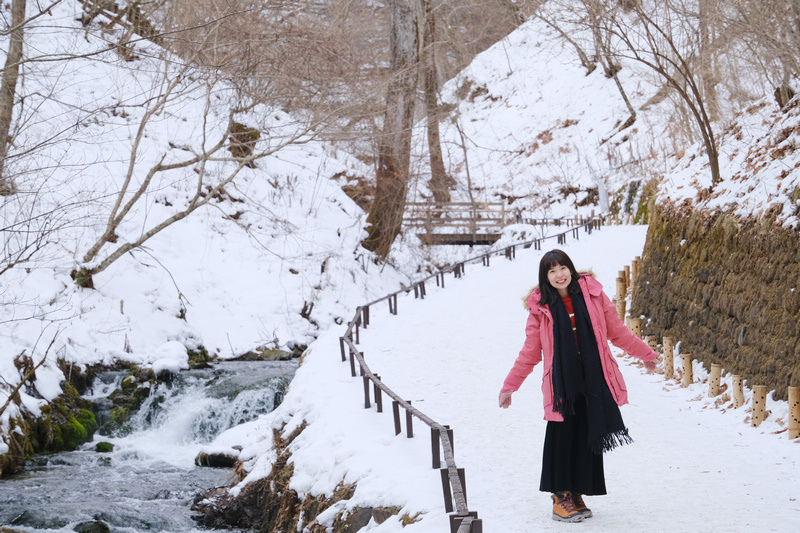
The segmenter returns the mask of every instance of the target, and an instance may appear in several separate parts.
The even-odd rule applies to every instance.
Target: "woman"
[[[631,441],[617,406],[627,403],[627,393],[621,373],[608,345],[608,340],[629,354],[643,360],[648,371],[655,369],[657,355],[643,341],[631,333],[620,319],[615,307],[602,290],[602,285],[591,276],[578,274],[570,258],[562,250],[551,250],[542,257],[539,268],[539,286],[533,290],[527,299],[529,314],[526,326],[526,340],[502,387],[499,397],[500,408],[508,408],[511,404],[511,397],[539,362],[544,362],[542,388],[547,425],[544,445],[540,491],[552,493],[554,521],[579,522],[593,515],[585,505],[582,495],[606,495],[602,453]]]

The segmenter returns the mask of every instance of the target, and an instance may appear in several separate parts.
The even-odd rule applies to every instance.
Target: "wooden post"
[[[628,285],[628,280],[624,270],[621,271],[618,271],[617,279],[622,281],[621,295],[620,292],[620,287],[621,286],[617,285],[618,296],[620,296],[624,298],[627,293]]]
[[[406,409],[406,421],[407,429],[406,434],[407,438],[413,438],[414,434],[413,433],[413,427],[412,414],[410,410]],[[411,404],[411,401],[408,401],[409,404]]]
[[[364,408],[368,410],[371,406],[370,397],[370,381],[368,375],[363,375],[364,399]]]
[[[632,282],[630,274],[631,271],[630,266],[626,265],[627,266],[624,266],[625,277],[626,287],[632,287]]]
[[[395,431],[395,435],[400,434],[401,430],[401,425],[399,409],[399,402],[393,399],[392,406],[393,412],[393,416]]]
[[[693,383],[692,355],[687,353],[681,354],[683,365],[683,377],[682,386],[687,387]]]
[[[637,317],[631,317],[630,322],[631,326],[630,329],[633,334],[640,338],[642,337],[642,319]]]
[[[641,257],[637,255],[632,262],[631,277],[631,286],[633,286],[636,282],[638,280]]]
[[[789,386],[788,391],[789,417],[789,430],[788,435],[789,439],[795,439],[800,437],[800,387],[795,387]]]
[[[626,295],[625,280],[621,277],[616,277],[616,300],[624,300]]]
[[[449,476],[449,469],[445,467],[440,469],[441,478],[443,490],[443,494],[445,506],[446,513],[450,513],[454,510],[453,508],[452,493],[450,485]]]
[[[674,378],[674,365],[673,361],[674,351],[674,339],[670,336],[665,336],[662,340],[663,353],[664,365],[665,379],[670,380]]]
[[[382,391],[377,382],[374,382],[374,393],[376,406],[378,414],[383,412],[382,397]],[[375,374],[376,380],[380,381],[380,375]]]
[[[624,321],[626,312],[626,301],[623,297],[623,299],[615,299],[615,304],[620,320]]]
[[[709,387],[708,396],[713,398],[719,395],[722,364],[712,363],[711,367],[711,371],[709,381]]]
[[[438,469],[441,467],[440,448],[440,430],[436,428],[432,427],[431,430],[432,463],[432,469]]]
[[[752,406],[753,410],[752,417],[752,427],[758,427],[763,422],[766,417],[766,402],[767,386],[761,385],[755,385],[753,391],[753,399]]]
[[[657,351],[657,336],[655,335],[649,334],[651,335],[646,335],[644,340],[653,351]]]
[[[734,408],[739,408],[744,404],[743,389],[743,380],[741,375],[733,375],[732,378],[733,388]]]

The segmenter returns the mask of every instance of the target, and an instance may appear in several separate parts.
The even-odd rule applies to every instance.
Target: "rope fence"
[[[454,434],[453,429],[432,419],[386,385],[380,375],[373,373],[366,362],[363,353],[356,348],[360,341],[361,328],[367,329],[370,324],[370,308],[385,301],[388,305],[390,314],[398,315],[398,297],[401,293],[409,294],[413,291],[415,299],[425,299],[427,283],[434,279],[437,287],[445,288],[445,274],[452,273],[456,279],[464,277],[466,265],[479,262],[488,268],[492,256],[502,255],[508,260],[515,260],[517,247],[540,249],[543,241],[555,238],[559,244],[565,244],[569,236],[579,240],[581,231],[588,234],[602,227],[601,218],[592,218],[561,233],[530,240],[510,245],[500,250],[494,250],[441,269],[403,289],[393,292],[357,308],[355,314],[348,324],[344,335],[339,338],[342,362],[349,362],[351,377],[362,377],[364,394],[364,409],[370,409],[374,403],[377,412],[382,413],[384,409],[384,394],[391,402],[395,435],[402,433],[402,423],[405,418],[406,438],[414,438],[413,418],[417,418],[430,429],[432,460],[432,468],[440,471],[446,513],[450,515],[450,533],[483,533],[483,525],[476,512],[469,509],[467,497],[465,472],[463,468],[458,468],[454,456]]]

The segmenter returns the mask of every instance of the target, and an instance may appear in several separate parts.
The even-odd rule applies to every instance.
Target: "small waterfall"
[[[88,443],[77,451],[37,457],[19,477],[0,481],[0,526],[17,527],[33,532],[73,531],[78,524],[102,520],[113,531],[131,533],[159,531],[188,532],[196,530],[189,508],[195,495],[203,490],[229,483],[231,473],[226,469],[198,468],[193,465],[197,453],[223,431],[269,412],[281,401],[284,391],[296,368],[296,361],[270,362],[226,362],[207,369],[181,372],[170,382],[156,385],[130,422],[131,431],[124,436],[95,435],[95,440],[114,443],[114,452],[107,454],[94,453],[94,443]],[[111,407],[107,397],[116,389],[127,374],[119,372],[109,372],[98,377],[87,397],[98,407],[98,423],[104,417],[103,410]]]

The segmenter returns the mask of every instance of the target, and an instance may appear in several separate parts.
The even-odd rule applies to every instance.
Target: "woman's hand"
[[[511,404],[511,398],[513,391],[502,392],[502,390],[499,395],[499,407],[504,408],[508,408]]]
[[[647,371],[650,372],[654,371],[656,367],[658,360],[656,359],[652,359],[654,360],[646,361],[644,362],[644,366]]]

